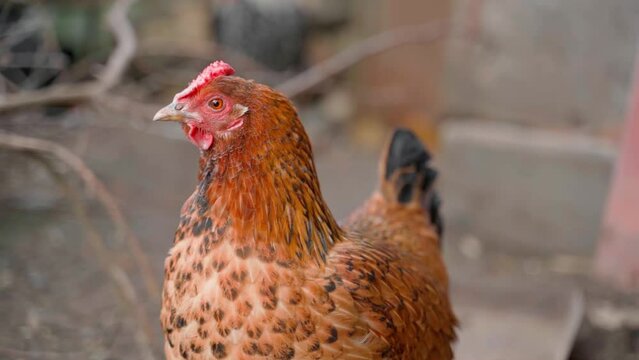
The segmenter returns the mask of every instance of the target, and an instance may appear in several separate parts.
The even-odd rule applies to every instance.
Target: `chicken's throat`
[[[187,124],[188,128],[187,134],[190,141],[201,149],[205,151],[209,149],[213,144],[214,140],[214,136],[212,132],[206,130],[199,127],[193,125]]]

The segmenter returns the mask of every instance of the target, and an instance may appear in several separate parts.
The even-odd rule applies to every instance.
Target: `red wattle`
[[[192,142],[202,150],[208,150],[212,145],[214,141],[213,134],[207,131],[194,126],[190,126],[189,129],[188,136],[191,142]]]

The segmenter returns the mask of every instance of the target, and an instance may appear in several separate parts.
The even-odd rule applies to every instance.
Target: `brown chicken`
[[[408,130],[396,130],[380,168],[380,189],[341,227],[331,214],[321,194],[309,140],[291,102],[283,95],[264,85],[233,76],[233,69],[221,61],[208,66],[185,90],[175,96],[172,103],[158,112],[153,119],[179,121],[187,136],[200,150],[198,185],[183,207],[173,246],[166,261],[161,316],[165,337],[165,354],[170,359],[451,359],[456,322],[448,297],[448,281],[438,242],[442,226],[438,212],[439,201],[432,188],[436,173],[429,165],[430,156],[416,137]]]

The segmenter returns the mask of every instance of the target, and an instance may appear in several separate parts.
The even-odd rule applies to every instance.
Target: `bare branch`
[[[25,91],[0,97],[0,112],[17,109],[23,107],[46,104],[65,104],[88,100],[104,93],[118,83],[135,53],[136,43],[135,32],[127,17],[127,13],[130,7],[136,0],[116,0],[107,15],[107,22],[116,39],[117,45],[109,58],[105,67],[96,81],[77,84],[61,84],[34,91]]]
[[[263,72],[274,72],[241,52],[216,43],[212,40],[202,41],[189,41],[187,42],[164,38],[151,38],[142,43],[135,57],[167,57],[188,58],[197,59],[209,62],[215,59],[223,59],[239,68],[246,70],[251,69]]]
[[[125,240],[142,275],[150,299],[156,299],[160,292],[159,287],[155,278],[147,256],[143,251],[139,241],[130,230],[124,216],[120,210],[115,199],[109,192],[106,187],[80,158],[64,146],[51,141],[2,132],[0,132],[0,147],[29,152],[42,153],[51,155],[64,163],[80,177],[91,193],[95,194],[98,200],[104,207],[114,224],[118,237]]]
[[[281,84],[276,88],[289,97],[295,97],[313,88],[329,78],[341,73],[364,59],[402,45],[424,43],[430,43],[441,38],[447,31],[446,22],[440,21],[435,21],[424,24],[407,26],[385,32],[373,36],[351,46],[343,51],[297,75]]]
[[[139,347],[140,357],[146,360],[154,359],[152,347],[153,329],[149,320],[142,302],[137,298],[135,289],[130,279],[124,270],[118,265],[118,261],[113,254],[106,246],[102,238],[90,220],[88,216],[80,194],[55,167],[48,158],[39,153],[33,156],[43,164],[66,194],[71,203],[75,214],[84,229],[86,235],[85,239],[92,249],[99,264],[110,280],[120,296],[122,306],[135,318],[136,339]]]
[[[137,0],[116,0],[107,17],[108,24],[116,39],[117,45],[115,50],[108,59],[106,67],[100,76],[101,91],[104,92],[117,84],[120,80],[129,63],[135,54],[136,46],[136,36],[133,28],[127,17],[127,13],[131,5]]]

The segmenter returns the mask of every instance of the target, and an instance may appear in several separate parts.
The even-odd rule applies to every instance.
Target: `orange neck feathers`
[[[209,216],[220,226],[228,224],[233,230],[235,246],[254,248],[263,256],[272,256],[273,260],[292,266],[310,260],[321,266],[325,261],[328,250],[344,236],[321,195],[309,140],[293,107],[287,99],[264,86],[260,92],[263,96],[255,100],[250,107],[249,121],[251,126],[239,135],[242,139],[233,139],[233,143],[227,143],[227,139],[218,139],[212,149],[202,153],[200,160],[199,185],[193,206],[201,216]]]

